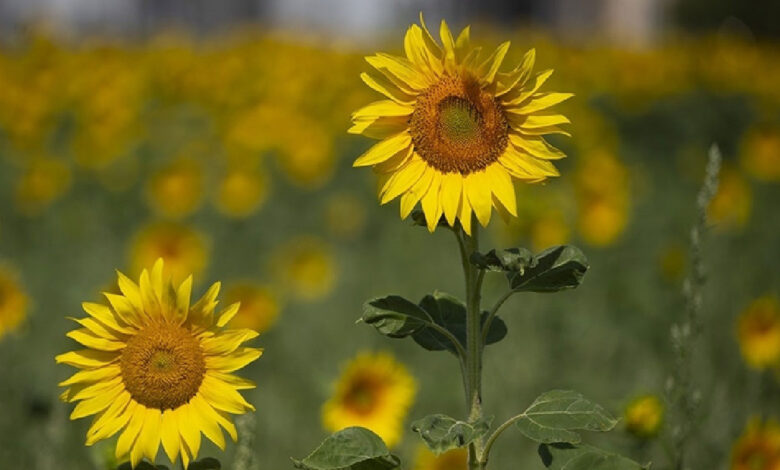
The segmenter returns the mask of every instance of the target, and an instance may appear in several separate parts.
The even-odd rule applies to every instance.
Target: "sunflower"
[[[165,259],[172,276],[173,281],[179,283],[191,274],[197,279],[205,268],[208,262],[208,247],[206,241],[202,235],[193,229],[181,224],[169,222],[157,222],[142,228],[136,235],[130,248],[129,258],[130,270],[133,275],[140,274],[145,267],[150,265],[160,258]]]
[[[780,304],[776,297],[764,296],[753,301],[740,315],[737,321],[737,334],[742,354],[747,364],[754,368],[761,369],[774,366],[780,367]]]
[[[267,198],[269,190],[269,180],[263,172],[254,168],[239,167],[230,168],[219,183],[215,203],[219,211],[224,215],[234,218],[245,218],[255,213]]]
[[[467,470],[467,450],[463,448],[452,449],[443,453],[440,455],[436,455],[425,446],[421,444],[418,448],[413,468],[413,470]]]
[[[204,171],[201,164],[197,160],[189,158],[181,158],[156,171],[151,177],[147,185],[147,198],[150,205],[154,210],[165,217],[180,218],[192,214],[200,207],[203,197],[205,182]]]
[[[645,395],[636,398],[629,403],[625,410],[624,415],[627,430],[635,436],[644,439],[653,437],[657,434],[662,424],[664,412],[664,406],[658,396],[654,395]]]
[[[280,248],[278,253],[274,260],[274,270],[278,273],[279,277],[295,296],[308,301],[318,300],[328,295],[334,287],[338,274],[336,262],[331,249],[323,240],[312,236],[301,236],[290,241]]]
[[[69,418],[74,419],[95,415],[87,434],[86,446],[121,432],[114,452],[119,460],[130,460],[133,468],[145,457],[154,463],[160,444],[173,463],[180,454],[185,467],[198,456],[202,433],[223,450],[226,443],[220,426],[236,441],[236,430],[228,414],[241,414],[254,409],[237,390],[253,388],[255,384],[230,373],[256,360],[262,353],[262,349],[240,346],[258,334],[248,329],[223,330],[239,309],[239,304],[233,304],[215,314],[220,283],[213,284],[201,299],[190,306],[192,278],[188,278],[177,287],[164,275],[162,258],[151,269],[142,271],[139,285],[118,272],[118,281],[122,295],[105,293],[110,306],[84,302],[83,307],[89,317],[74,319],[81,327],[66,334],[86,348],[58,355],[55,361],[83,369],[58,385],[67,387],[61,398],[67,402],[78,402]]]
[[[24,319],[26,315],[28,299],[17,280],[15,275],[7,269],[0,267],[0,340],[8,333],[17,329]]]
[[[570,122],[564,115],[548,113],[549,108],[571,97],[569,93],[539,92],[552,73],[551,69],[532,77],[535,54],[534,49],[527,52],[519,65],[509,72],[500,73],[499,69],[509,48],[509,42],[505,42],[484,60],[480,58],[480,49],[470,46],[470,30],[467,26],[455,40],[444,20],[440,28],[441,47],[432,37],[421,16],[419,26],[415,24],[408,29],[404,40],[405,58],[379,53],[365,59],[378,73],[362,73],[361,78],[370,87],[388,98],[368,105],[353,113],[350,132],[381,140],[356,160],[354,166],[372,166],[379,177],[379,197],[382,205],[400,196],[401,217],[405,218],[420,201],[430,232],[434,230],[442,215],[451,226],[459,220],[465,231],[470,234],[472,211],[483,226],[487,226],[494,206],[501,214],[517,216],[514,179],[530,182],[539,182],[559,174],[550,160],[563,158],[564,154],[547,143],[543,136],[547,134],[569,134],[558,126]]]
[[[758,419],[753,419],[748,425],[744,433],[736,442],[732,450],[731,465],[731,470],[780,470],[780,425],[774,421],[763,422]]]
[[[403,421],[416,393],[416,382],[404,366],[387,353],[362,353],[348,363],[336,385],[334,395],[323,405],[322,412],[323,425],[328,430],[334,432],[350,426],[360,426],[370,429],[382,438],[388,446],[393,446],[400,440]]]

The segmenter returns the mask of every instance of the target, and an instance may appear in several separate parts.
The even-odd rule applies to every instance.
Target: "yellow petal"
[[[488,180],[493,194],[500,202],[507,211],[513,216],[517,217],[516,197],[515,190],[510,176],[500,163],[495,163],[490,165],[485,169],[485,173]]]
[[[360,76],[363,82],[367,84],[372,89],[382,94],[388,98],[400,104],[409,105],[414,103],[415,97],[412,95],[406,93],[383,75],[371,75],[364,72]]]
[[[442,209],[440,203],[440,198],[439,194],[441,186],[442,176],[438,171],[434,172],[430,186],[421,200],[422,209],[425,215],[427,226],[430,233],[434,232],[442,213]]]
[[[76,373],[66,380],[59,383],[58,385],[62,387],[68,386],[80,383],[85,383],[111,379],[119,375],[121,372],[120,365],[113,364],[108,366],[92,369],[83,370]]]
[[[217,299],[221,286],[221,282],[216,282],[210,286],[206,293],[190,308],[190,314],[196,322],[210,321],[211,316],[218,303]]]
[[[430,185],[436,170],[427,165],[426,166],[422,175],[417,181],[407,192],[402,195],[400,205],[400,214],[402,219],[406,218],[427,191]]]
[[[518,106],[534,95],[553,73],[553,69],[549,69],[537,74],[532,85],[528,88],[516,88],[502,97],[501,102],[506,106]]]
[[[510,143],[516,148],[535,157],[546,160],[557,160],[565,157],[564,153],[551,145],[541,136],[527,136],[511,133],[509,135]]]
[[[198,393],[212,406],[215,408],[229,413],[238,414],[244,413],[248,410],[254,410],[253,406],[245,400],[243,396],[231,386],[211,376],[206,375],[204,378]]]
[[[474,211],[481,225],[485,227],[489,222],[492,210],[491,195],[491,191],[490,184],[485,175],[485,171],[481,170],[469,174],[463,183],[465,192]]]
[[[237,390],[250,389],[255,388],[256,384],[250,380],[232,374],[209,370],[205,373],[214,378],[226,383],[230,386]]]
[[[499,80],[495,95],[496,97],[500,97],[518,87],[523,85],[531,74],[535,61],[535,49],[530,49],[524,56],[520,64],[511,72],[501,79]]]
[[[506,112],[511,113],[528,115],[546,109],[563,102],[575,95],[572,93],[565,93],[550,92],[546,93],[536,93],[529,99],[518,106],[508,107],[505,108]]]
[[[76,367],[85,369],[103,367],[115,361],[119,358],[119,354],[115,352],[99,351],[91,349],[82,349],[80,350],[72,351],[58,355],[54,358],[57,364],[64,363]]]
[[[91,398],[111,390],[122,383],[122,378],[118,376],[108,380],[104,380],[92,383],[82,383],[73,385],[67,391],[66,397],[68,402],[71,402]]]
[[[454,226],[460,202],[462,191],[462,176],[457,172],[448,173],[443,176],[441,189],[440,193],[441,197],[441,203],[445,217],[450,226]]]
[[[115,313],[125,322],[138,328],[144,327],[145,319],[145,315],[143,315],[142,310],[137,310],[129,300],[124,296],[106,292],[102,293],[109,302]],[[90,304],[94,306],[98,304]]]
[[[109,407],[112,402],[117,399],[121,392],[125,390],[123,385],[121,383],[93,397],[80,401],[74,408],[69,419],[74,420],[95,414]]]
[[[470,26],[466,26],[461,32],[455,42],[455,53],[457,61],[461,61],[465,58],[469,51],[471,46],[470,43]]]
[[[143,312],[147,318],[157,318],[162,312],[161,310],[160,299],[152,284],[151,276],[147,270],[143,270],[140,277],[140,289],[143,306]]]
[[[463,192],[460,201],[458,213],[458,218],[466,234],[471,235],[472,209],[465,191],[465,180],[463,183]]]
[[[162,414],[160,410],[155,408],[147,408],[143,425],[135,446],[140,446],[143,453],[150,461],[154,462],[160,446],[160,429]]]
[[[115,451],[115,455],[117,459],[121,459],[126,458],[138,435],[144,422],[146,409],[141,405],[136,403],[132,412],[127,426],[118,439]]]
[[[142,310],[143,306],[140,293],[140,289],[137,284],[121,272],[117,270],[118,286],[123,295],[130,301],[137,310]]]
[[[413,146],[409,146],[409,147],[395,154],[394,156],[383,162],[374,166],[374,171],[378,173],[394,173],[404,167],[409,163],[414,154]]]
[[[559,173],[552,163],[548,161],[535,158],[529,155],[518,152],[512,148],[508,148],[505,152],[499,159],[500,163],[514,174],[517,174],[519,179],[535,179],[547,177],[559,176]]]
[[[168,409],[163,412],[160,427],[160,439],[164,450],[171,462],[175,462],[179,452],[180,437],[177,417],[174,415],[178,412],[175,410]]]
[[[77,323],[95,335],[103,338],[115,341],[123,341],[127,336],[127,334],[123,334],[106,326],[106,325],[93,318],[83,318],[65,317]]]
[[[135,331],[122,318],[122,317],[104,305],[88,302],[84,302],[82,305],[83,310],[89,315],[109,327],[119,332],[130,334]]]
[[[242,348],[228,356],[207,356],[204,358],[207,369],[215,369],[224,372],[231,372],[242,368],[257,359],[262,355],[262,349],[256,348]]]
[[[238,441],[237,440],[237,431],[235,426],[230,419],[229,415],[226,413],[218,410],[214,410],[215,414],[215,418],[220,426],[226,431],[234,442]]]
[[[534,129],[550,127],[570,123],[569,119],[566,116],[558,114],[552,115],[531,114],[524,117],[524,119],[516,121],[521,129]]]
[[[433,55],[440,58],[442,52],[441,49],[434,39],[426,25],[421,11],[419,17],[421,27],[423,31],[423,38],[426,46]]]
[[[355,160],[353,167],[368,166],[375,165],[388,159],[400,151],[405,149],[411,145],[411,138],[408,132],[401,132],[372,146],[369,150]]]
[[[198,422],[193,407],[188,404],[182,406],[176,410],[177,412],[178,425],[182,438],[182,440],[186,447],[182,449],[182,458],[185,459],[185,449],[188,455],[193,459],[197,458],[201,442],[201,431],[197,424]]]
[[[455,43],[450,30],[445,20],[442,20],[440,27],[440,39],[441,39],[444,52],[444,60],[445,70],[452,72],[456,63],[455,56]]]
[[[115,434],[129,422],[135,407],[135,402],[131,401],[129,392],[123,392],[111,405],[108,409],[98,416],[90,428],[87,434],[86,445],[89,447],[100,440],[109,438]]]
[[[125,343],[104,338],[93,333],[85,328],[76,330],[72,330],[65,335],[78,342],[84,346],[90,348],[105,351],[119,351],[125,347]]]
[[[408,128],[408,117],[382,117],[374,119],[362,119],[354,121],[353,125],[348,129],[348,133],[353,134],[361,134],[367,137],[378,139],[384,139],[404,131]]]
[[[419,26],[414,24],[409,27],[404,38],[404,48],[407,59],[432,81],[436,79],[437,75],[431,68],[426,54],[427,50],[422,37],[422,31]]]
[[[494,52],[479,68],[477,73],[481,76],[482,81],[486,83],[493,83],[497,73],[510,46],[510,42],[507,41],[501,44]]]
[[[225,355],[234,352],[241,344],[258,336],[258,333],[250,329],[238,329],[234,330],[228,330],[220,333],[214,336],[201,341],[201,347],[204,353],[210,355]]]
[[[409,94],[416,94],[424,90],[432,84],[425,76],[415,69],[412,63],[405,59],[387,54],[383,53],[378,53],[373,56],[366,57],[366,61],[405,92]]]
[[[240,302],[236,302],[227,307],[223,310],[217,315],[216,325],[219,327],[224,327],[238,312],[240,308]]]
[[[209,404],[204,400],[200,392],[192,398],[190,402],[192,410],[191,417],[194,417],[198,426],[206,436],[208,438],[221,449],[225,450],[225,441],[221,430],[216,420],[212,415],[216,414]]]
[[[189,275],[180,285],[176,293],[176,307],[179,313],[181,322],[185,322],[189,311],[193,279],[192,275]]]
[[[406,166],[394,173],[382,189],[380,203],[384,205],[407,191],[420,179],[427,165],[421,158],[412,158]]]
[[[352,120],[361,119],[374,119],[379,117],[408,116],[412,114],[414,110],[413,106],[400,104],[391,100],[381,100],[369,104],[352,113]]]

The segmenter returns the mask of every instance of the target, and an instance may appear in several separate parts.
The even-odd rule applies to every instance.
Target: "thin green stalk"
[[[485,322],[482,328],[482,343],[484,347],[491,324],[498,312],[503,303],[515,292],[511,290],[504,294],[501,298],[499,298],[489,312]]]

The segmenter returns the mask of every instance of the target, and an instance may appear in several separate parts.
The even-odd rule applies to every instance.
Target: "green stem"
[[[500,434],[504,431],[515,422],[527,415],[524,412],[511,418],[504,423],[495,430],[487,440],[481,455],[482,464],[486,465],[489,455],[491,449],[494,443]]]
[[[474,219],[472,223],[473,229],[471,236],[467,235],[460,226],[456,230],[456,236],[458,240],[466,285],[466,302],[467,306],[466,329],[465,384],[467,401],[468,419],[472,422],[482,418],[481,396],[482,348],[482,332],[480,320],[480,311],[481,289],[484,272],[470,262],[471,255],[478,250],[478,224]],[[482,444],[480,439],[468,445],[468,470],[481,470],[485,468],[480,458]]]

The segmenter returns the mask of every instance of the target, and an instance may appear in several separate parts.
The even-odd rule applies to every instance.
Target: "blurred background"
[[[580,289],[553,296],[529,294],[512,298],[502,310],[510,335],[485,353],[485,410],[502,422],[549,388],[574,388],[623,418],[614,434],[586,439],[668,469],[667,383],[675,368],[669,330],[683,315],[682,283],[689,269],[689,237],[709,146],[717,142],[724,156],[720,188],[707,212],[710,228],[702,248],[708,280],[704,291],[702,333],[693,353],[700,408],[691,444],[692,468],[778,468],[780,431],[770,423],[780,412],[780,309],[778,303],[780,244],[780,2],[769,0],[493,0],[465,2],[450,0],[233,0],[0,0],[0,461],[12,467],[44,469],[112,469],[113,440],[87,449],[82,443],[90,420],[68,422],[70,406],[58,402],[58,383],[73,371],[54,364],[54,356],[75,346],[64,335],[72,326],[65,316],[81,316],[80,305],[114,289],[114,268],[135,276],[161,255],[179,278],[194,272],[197,291],[221,279],[224,301],[243,301],[242,325],[260,329],[265,355],[243,373],[259,383],[248,395],[258,410],[245,427],[253,430],[256,468],[291,468],[289,456],[302,457],[326,435],[320,414],[346,364],[360,352],[389,351],[419,385],[396,449],[406,468],[451,469],[421,452],[408,422],[434,412],[464,414],[456,362],[447,353],[427,354],[410,341],[392,341],[355,322],[365,299],[394,292],[416,300],[437,288],[462,297],[462,279],[454,239],[443,229],[432,235],[399,219],[397,203],[378,206],[372,173],[351,169],[351,162],[373,142],[346,134],[351,111],[377,98],[357,77],[368,68],[362,57],[378,50],[401,53],[405,28],[423,12],[431,26],[446,18],[455,29],[472,23],[472,39],[488,47],[512,40],[505,67],[516,64],[528,48],[537,48],[537,70],[556,69],[548,89],[577,94],[560,108],[572,121],[572,138],[554,140],[570,157],[560,162],[561,177],[546,184],[518,188],[519,217],[507,225],[495,216],[482,247],[526,246],[538,250],[560,243],[577,243],[593,265]],[[498,442],[492,463],[497,468],[542,468],[533,445],[514,432]],[[486,303],[504,292],[499,275],[487,279]],[[212,446],[203,449],[230,469],[235,446],[222,453]],[[758,453],[767,466],[748,467]]]

